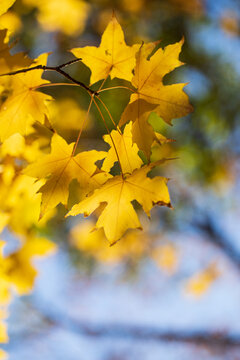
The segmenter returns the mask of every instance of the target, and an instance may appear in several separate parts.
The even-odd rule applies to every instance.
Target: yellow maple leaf
[[[170,206],[170,199],[167,186],[167,179],[163,177],[157,177],[150,179],[147,175],[153,167],[161,163],[159,162],[154,164],[153,163],[136,170],[129,176],[124,177],[120,176],[116,176],[109,180],[91,195],[73,207],[67,215],[76,215],[82,213],[87,217],[102,204],[108,203],[102,211],[96,224],[96,228],[103,228],[106,236],[110,243],[114,243],[121,238],[128,228],[142,228],[137,214],[131,202],[135,200],[141,205],[148,216],[150,216],[150,209],[156,204],[161,205]]]
[[[0,15],[4,14],[8,9],[9,8],[11,7],[16,0],[1,0],[0,7]]]
[[[17,251],[13,253],[6,257],[1,254],[0,259],[1,271],[0,269],[1,278],[9,284],[9,288],[14,288],[19,295],[28,294],[32,290],[37,271],[31,264],[33,258],[37,256],[45,256],[54,253],[56,250],[56,245],[47,239],[32,236],[27,239],[25,244]]]
[[[49,120],[51,124],[58,133],[62,133],[67,134],[76,130],[80,130],[83,126],[83,131],[91,129],[93,125],[93,120],[90,114],[86,115],[86,110],[82,109],[77,101],[71,98],[64,98],[51,102],[49,105],[49,114],[50,112]],[[86,116],[87,116],[87,121],[85,125]],[[65,120],[67,116],[68,121]]]
[[[8,29],[3,29],[5,30],[0,30],[0,75],[6,73],[27,67],[32,63],[32,59],[31,61],[24,53],[20,52],[13,55],[9,54],[12,47],[7,44],[8,37],[7,35]],[[0,77],[0,92],[8,90],[11,90],[12,77],[6,76],[2,77]]]
[[[110,148],[108,152],[104,161],[101,169],[107,172],[113,167],[114,163],[118,161],[117,153],[120,159],[121,169],[124,174],[131,174],[135,169],[140,168],[143,163],[138,154],[138,149],[137,145],[132,143],[132,122],[128,123],[125,128],[123,135],[120,131],[114,130],[111,132],[111,136],[109,135],[104,135],[104,141],[110,145]]]
[[[7,33],[7,29],[3,29],[5,30],[0,30],[0,74],[6,73],[10,71],[16,70],[20,68],[24,68],[28,66],[32,63],[32,60],[30,59],[22,52],[14,54],[14,55],[10,54],[10,51],[12,47],[7,44],[7,39],[6,37]],[[1,82],[2,80],[4,78],[1,78]]]
[[[183,91],[184,84],[163,85],[162,81],[164,76],[183,63],[178,58],[182,46],[183,40],[175,44],[167,46],[165,49],[159,49],[147,60],[153,49],[153,43],[142,45],[136,56],[136,64],[132,81],[133,86],[136,88],[136,92],[131,95],[130,101],[122,115],[119,125],[120,127],[130,120],[134,121],[133,130],[133,141],[137,143],[139,149],[143,150],[149,159],[151,144],[155,138],[153,130],[147,121],[150,111],[154,111],[166,122],[170,124],[172,119],[184,116],[190,112],[192,108],[188,101],[188,97]],[[145,133],[149,134],[146,137]]]
[[[32,71],[20,74],[14,76],[12,82],[13,92],[3,104],[0,113],[0,136],[1,140],[4,140],[15,133],[19,133],[25,136],[29,131],[29,129],[34,122],[38,121],[44,124],[45,116],[48,112],[46,102],[52,99],[52,97],[41,92],[35,90],[35,87],[41,84],[49,83],[49,81],[41,79],[42,71],[36,70],[38,71]],[[45,66],[48,54],[41,54],[36,61],[36,65],[40,64]]]
[[[90,46],[79,48],[75,48],[70,51],[77,57],[82,58],[82,62],[90,68],[92,73],[90,80],[91,84],[95,83],[100,80],[106,78],[110,75],[111,79],[115,78],[115,77],[131,81],[133,74],[132,72],[136,62],[135,55],[139,47],[133,46],[131,47],[126,45],[122,29],[115,16],[113,14],[112,18],[102,36],[100,47]]]
[[[99,181],[99,176],[93,176],[97,169],[95,162],[102,159],[106,156],[106,153],[102,151],[99,152],[94,150],[79,153],[75,156],[72,155],[74,143],[68,145],[63,138],[56,134],[52,136],[51,153],[47,155],[43,155],[38,161],[30,165],[24,170],[24,174],[37,178],[49,177],[45,184],[39,190],[42,194],[42,200],[41,211],[42,215],[50,209],[55,207],[59,203],[67,204],[69,192],[69,184],[73,179],[77,179],[80,185],[82,197],[95,188],[101,185],[102,182]],[[103,181],[104,177],[100,180]],[[106,182],[107,177],[105,179]]]

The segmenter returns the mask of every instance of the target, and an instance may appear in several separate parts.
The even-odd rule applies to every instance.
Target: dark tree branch
[[[240,254],[236,248],[232,245],[231,241],[229,241],[227,237],[221,229],[217,229],[209,214],[205,214],[204,219],[201,221],[197,220],[193,222],[193,226],[198,228],[211,243],[216,246],[235,264],[238,269],[239,271],[240,269]]]
[[[14,75],[22,73],[25,73],[34,70],[53,71],[57,72],[59,73],[72,82],[80,86],[86,90],[92,95],[98,96],[98,92],[93,90],[82,82],[77,80],[72,77],[61,68],[66,67],[76,62],[81,60],[79,57],[79,59],[75,59],[68,62],[55,67],[51,66],[39,65],[37,65],[33,67],[22,69],[11,72],[0,74],[0,76]]]
[[[35,306],[31,304],[40,315],[43,321],[50,326],[60,327],[70,332],[80,335],[92,337],[129,338],[136,340],[152,341],[153,340],[157,341],[174,342],[198,345],[199,346],[204,346],[226,348],[231,348],[240,347],[240,334],[232,335],[231,336],[224,333],[218,332],[190,330],[176,330],[178,331],[170,330],[159,330],[159,329],[141,326],[114,324],[107,325],[99,324],[90,324],[81,320],[77,320],[51,307],[46,307],[41,304],[41,308]]]

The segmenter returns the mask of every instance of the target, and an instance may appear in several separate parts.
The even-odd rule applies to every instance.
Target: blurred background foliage
[[[152,213],[153,219],[151,226],[146,218],[148,231],[144,233],[131,231],[116,245],[109,248],[101,231],[93,232],[89,238],[85,237],[91,226],[91,220],[83,223],[77,219],[65,221],[61,220],[63,211],[59,210],[59,217],[51,221],[48,229],[56,240],[69,254],[73,266],[86,273],[99,269],[97,265],[103,263],[112,266],[121,263],[128,274],[136,274],[140,267],[146,265],[146,258],[150,257],[162,272],[170,276],[181,272],[181,263],[191,261],[191,254],[182,254],[180,237],[197,237],[211,243],[219,249],[238,267],[240,266],[240,248],[237,242],[239,231],[236,223],[240,213],[239,200],[239,144],[240,128],[239,124],[240,64],[240,0],[87,0],[42,0],[17,0],[13,7],[1,18],[0,29],[8,23],[10,41],[15,44],[14,51],[24,51],[34,58],[43,52],[51,52],[49,64],[54,65],[61,64],[73,58],[68,50],[77,47],[100,44],[101,35],[110,19],[113,10],[124,31],[127,44],[161,40],[160,47],[179,41],[183,36],[185,41],[180,58],[186,65],[167,75],[164,80],[166,84],[174,82],[187,82],[186,91],[194,108],[194,112],[185,118],[173,121],[173,127],[167,125],[153,113],[149,120],[156,130],[174,141],[154,146],[151,159],[157,159],[164,156],[171,156],[179,158],[165,166],[162,171],[164,175],[170,178],[170,191],[174,211],[167,209],[156,209]],[[82,89],[66,87],[56,87],[46,91],[57,100],[51,104],[50,122],[54,123],[60,135],[64,135],[68,142],[75,140],[88,104],[88,98]],[[203,255],[199,261],[184,271],[185,289],[196,296],[202,295],[221,274],[215,254],[204,256],[204,246]],[[97,113],[93,110],[80,144],[85,149],[104,147],[101,137],[106,131]],[[106,91],[103,98],[115,120],[118,120],[129,98],[125,90],[117,89],[110,92]],[[73,77],[89,84],[90,72],[85,65],[77,63],[67,69]],[[47,74],[43,76],[54,82],[61,82],[59,74]],[[115,80],[107,80],[105,87],[115,86]],[[109,127],[111,125],[103,108]]]
[[[152,112],[149,121],[157,131],[175,141],[155,146],[152,152],[152,160],[167,156],[179,157],[164,169],[164,175],[171,178],[170,185],[175,212],[163,209],[154,212],[154,224],[151,228],[156,233],[161,230],[159,234],[169,230],[179,231],[183,228],[205,228],[212,215],[208,208],[202,211],[199,198],[208,194],[223,206],[235,206],[234,201],[226,201],[227,194],[236,184],[238,170],[237,166],[239,155],[239,94],[240,90],[239,73],[239,15],[239,1],[169,0],[117,0],[113,1],[103,0],[98,1],[68,0],[59,1],[55,0],[19,0],[1,19],[0,27],[4,29],[5,23],[10,28],[8,32],[11,42],[16,43],[14,51],[23,50],[34,58],[43,52],[51,52],[49,63],[53,65],[60,64],[73,58],[68,50],[74,47],[99,44],[101,36],[114,10],[119,21],[123,27],[128,45],[161,39],[160,46],[176,42],[184,36],[185,42],[180,59],[187,64],[164,77],[165,84],[173,82],[189,82],[186,91],[194,108],[194,113],[180,120],[175,120],[173,128],[167,125]],[[50,121],[68,141],[74,141],[83,120],[88,101],[87,95],[80,89],[65,87],[57,87],[47,91],[57,100],[51,104]],[[102,147],[101,135],[105,134],[105,128],[97,112],[93,110],[82,140],[82,148]],[[129,97],[125,90],[119,89],[105,92],[103,99],[117,123]],[[89,84],[90,70],[83,64],[76,64],[68,68],[72,76]],[[59,75],[46,74],[53,81],[61,81]],[[105,87],[114,86],[116,80],[107,80]],[[103,108],[109,128],[112,124]],[[87,247],[79,246],[80,250],[88,252]]]

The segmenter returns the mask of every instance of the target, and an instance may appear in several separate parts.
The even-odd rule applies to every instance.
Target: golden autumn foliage
[[[122,28],[113,14],[104,32],[99,46],[74,47],[71,51],[77,59],[55,67],[47,65],[48,54],[42,54],[32,61],[22,53],[10,54],[11,46],[7,44],[8,39],[7,30],[0,30],[0,85],[1,97],[0,120],[1,157],[0,172],[0,230],[6,229],[20,239],[20,247],[5,257],[2,251],[0,258],[1,285],[0,292],[0,302],[5,310],[14,292],[20,295],[30,293],[37,273],[31,261],[36,256],[44,256],[56,250],[54,246],[48,239],[39,235],[49,219],[54,218],[60,203],[64,205],[66,217],[82,214],[86,217],[94,213],[97,218],[96,223],[90,221],[73,232],[75,239],[81,234],[83,241],[76,241],[78,248],[94,253],[101,261],[121,259],[131,253],[140,257],[147,248],[147,240],[139,235],[142,225],[139,219],[140,207],[150,219],[152,207],[159,206],[171,207],[170,197],[167,184],[168,178],[157,174],[155,169],[171,160],[161,153],[151,162],[154,147],[170,142],[147,121],[153,111],[158,117],[158,121],[170,124],[175,119],[186,115],[193,110],[183,89],[186,84],[164,85],[163,80],[164,76],[183,64],[179,59],[184,40],[161,48],[157,42],[127,45]],[[59,2],[55,0],[41,1],[23,0],[24,5],[36,7],[38,20],[43,28],[52,31],[62,31],[69,35],[80,33],[84,27],[89,6],[83,1],[70,0],[61,2],[61,11],[57,11]],[[81,110],[71,98],[55,101],[53,97],[43,91],[54,85],[72,85],[82,87],[89,96],[88,110]],[[87,133],[89,117],[92,125],[92,106],[97,111],[106,131],[97,149],[85,150],[81,142],[83,129]],[[114,78],[114,87],[129,93],[129,101],[118,120],[114,120],[102,95],[106,91],[111,91],[111,83]],[[177,255],[173,245],[163,244],[150,251],[153,260],[168,273],[174,272],[177,266]],[[65,66],[81,61],[91,70],[90,84],[95,84],[94,88],[70,76],[65,70]],[[56,71],[69,82],[55,84],[42,77],[45,70]],[[2,1],[0,5],[0,14],[4,14],[14,1]],[[117,251],[105,245],[101,239],[105,239],[108,244],[114,244],[123,238]],[[0,322],[0,339],[7,341],[4,322]],[[132,11],[137,12],[142,1],[135,2]],[[107,79],[110,83],[109,89],[104,86]],[[111,124],[111,129],[106,120],[106,113]]]

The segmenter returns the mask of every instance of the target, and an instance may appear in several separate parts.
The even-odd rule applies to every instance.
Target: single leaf
[[[183,64],[178,58],[182,45],[183,41],[168,46],[164,49],[159,49],[147,60],[153,47],[143,43],[136,56],[136,65],[134,71],[134,76],[131,84],[137,89],[135,93],[131,95],[130,101],[123,113],[119,125],[121,126],[131,119],[134,123],[133,128],[133,141],[137,143],[139,149],[143,150],[149,159],[151,152],[151,146],[155,138],[154,132],[151,125],[147,122],[149,114],[151,110],[155,112],[167,123],[171,124],[172,119],[181,117],[186,115],[193,109],[189,103],[188,97],[183,90],[184,84],[176,84],[165,86],[162,82],[164,76],[175,68]]]
[[[1,278],[9,284],[9,288],[14,287],[19,295],[28,294],[32,290],[37,272],[35,268],[31,264],[32,258],[36,256],[45,256],[50,254],[56,251],[56,245],[47,239],[45,238],[40,238],[31,236],[27,241],[22,247],[21,249],[17,251],[6,257],[1,254],[0,259],[1,271],[0,269]]]
[[[30,66],[32,62],[32,60],[30,59],[22,52],[14,54],[14,55],[10,54],[11,46],[9,46],[6,42],[7,31],[5,28],[4,30],[0,30],[0,74],[2,74],[22,68],[24,68]],[[1,82],[5,80],[6,78],[1,77]]]
[[[184,64],[178,59],[182,47],[183,41],[182,39],[181,41],[171,45],[166,46],[164,49],[159,49],[153,54],[149,60],[146,58],[146,49],[148,45],[143,45],[139,50],[136,56],[136,64],[132,81],[133,86],[137,88],[137,93],[132,95],[129,103],[143,99],[150,103],[158,105],[154,111],[165,121],[170,124],[172,119],[184,116],[190,112],[192,108],[188,101],[188,96],[183,91],[183,87],[187,84],[179,84],[164,86],[162,82],[164,76],[176,68]]]
[[[47,31],[60,31],[69,36],[74,35],[79,35],[84,30],[90,8],[89,4],[87,2],[80,0],[61,0],[61,6],[58,0],[45,0],[39,1],[35,1],[35,2],[39,10],[37,18],[43,28]]]
[[[70,51],[77,57],[82,58],[83,63],[89,67],[92,71],[90,82],[92,84],[102,79],[106,78],[110,75],[111,79],[116,77],[130,81],[131,81],[133,75],[132,71],[136,63],[135,54],[139,47],[135,46],[130,47],[126,45],[122,29],[115,16],[113,14],[112,18],[102,36],[100,47],[90,46],[79,48],[75,48]]]
[[[128,123],[125,128],[123,134],[116,130],[112,130],[111,135],[105,135],[103,140],[111,146],[104,161],[102,166],[102,170],[109,172],[112,167],[113,167],[114,163],[118,161],[118,156],[120,160],[121,168],[123,174],[130,174],[136,169],[141,167],[142,161],[138,155],[139,150],[136,144],[133,144],[132,139],[132,122]]]
[[[152,179],[148,178],[147,175],[152,168],[161,163],[161,162],[150,164],[134,171],[131,175],[124,178],[121,176],[116,176],[109,180],[91,195],[78,204],[73,207],[67,215],[76,215],[81,213],[85,216],[88,216],[102,204],[106,204],[105,208],[102,211],[96,224],[96,228],[103,228],[106,236],[110,243],[114,243],[123,236],[127,229],[132,228],[142,228],[137,214],[131,202],[135,200],[141,205],[148,216],[150,216],[150,209],[156,204],[161,205],[170,206],[170,200],[167,185],[167,179],[163,177],[156,177]]]
[[[106,153],[101,151],[100,152],[93,150],[80,153],[74,157],[72,154],[74,143],[69,145],[63,138],[56,134],[52,136],[51,153],[47,155],[43,155],[38,161],[30,165],[24,170],[24,174],[38,178],[43,178],[48,176],[48,179],[39,191],[42,193],[42,200],[41,211],[42,215],[47,211],[60,203],[67,205],[69,190],[69,184],[73,179],[77,179],[80,185],[82,196],[83,197],[92,190],[101,185],[101,181],[99,181],[99,177],[93,176],[97,169],[95,162],[102,159],[106,156]]]
[[[196,297],[200,297],[201,296],[208,291],[211,286],[215,280],[219,277],[220,273],[215,262],[211,263],[204,269],[198,273],[193,275],[187,282],[185,288],[187,292],[188,293]]]
[[[34,89],[39,85],[49,83],[49,81],[41,79],[42,71],[36,70],[20,74],[14,76],[12,81],[13,93],[2,105],[0,113],[0,136],[1,140],[5,140],[14,133],[19,133],[23,135],[27,134],[31,125],[36,121],[44,123],[45,116],[48,112],[46,101],[52,100],[52,97]],[[41,54],[35,64],[46,64],[48,54]]]
[[[147,59],[153,49],[152,45],[155,43],[146,44],[143,44],[139,50],[136,56],[136,65],[134,71],[134,76],[132,80],[132,83],[135,88],[137,88],[139,93],[143,92],[146,86],[151,87],[151,86],[156,87],[162,80],[165,75],[183,64],[178,58],[182,48],[183,40],[171,45],[166,46],[164,49],[159,48],[151,57],[150,60]]]
[[[178,258],[176,249],[172,244],[168,243],[164,244],[162,244],[156,247],[151,251],[151,255],[154,260],[159,267],[164,271],[170,275],[171,275],[176,272],[177,267],[178,263]]]

